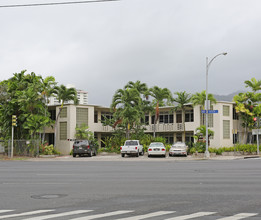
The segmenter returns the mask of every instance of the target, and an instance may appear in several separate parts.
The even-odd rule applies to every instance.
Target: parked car
[[[166,157],[166,148],[163,143],[159,142],[153,142],[149,145],[148,150],[148,157],[152,156],[153,155],[162,156]]]
[[[178,155],[183,156],[187,156],[187,154],[188,146],[183,142],[175,142],[177,143],[173,144],[169,151],[169,156],[173,156]]]
[[[143,145],[140,144],[139,140],[126,140],[123,146],[120,147],[121,152],[121,156],[124,157],[125,157],[125,153],[127,155],[134,155],[138,157],[140,156],[138,155],[144,155],[144,152]]]
[[[80,156],[88,155],[88,156],[92,157],[97,155],[97,152],[98,146],[92,142],[88,140],[75,140],[73,146],[73,157]]]

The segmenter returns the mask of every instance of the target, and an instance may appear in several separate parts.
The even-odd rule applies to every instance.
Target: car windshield
[[[172,146],[174,148],[186,148],[186,145],[183,143],[177,143]]]
[[[151,143],[149,147],[164,147],[163,143]]]
[[[136,145],[138,145],[138,142],[136,141],[126,141],[125,145],[131,146]]]

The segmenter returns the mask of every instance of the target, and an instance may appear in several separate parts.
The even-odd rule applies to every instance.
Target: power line
[[[0,5],[0,8],[7,8],[20,7],[24,7],[41,6],[46,6],[61,5],[78,4],[95,3],[104,2],[121,1],[119,0],[92,0],[88,1],[79,1],[63,2],[57,2],[43,3],[39,3],[25,4],[21,4],[5,5]]]

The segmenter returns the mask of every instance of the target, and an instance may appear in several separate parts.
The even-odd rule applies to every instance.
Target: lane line
[[[72,215],[81,214],[93,211],[94,210],[77,210],[75,211],[65,212],[63,213],[53,214],[41,216],[29,218],[26,218],[26,220],[43,220],[52,218],[61,217]]]
[[[76,218],[70,219],[73,220],[88,220],[95,219],[99,218],[112,216],[117,215],[129,213],[134,211],[125,210],[127,211],[122,210],[124,211],[118,211],[101,214],[99,214],[88,216],[87,216]]]
[[[197,213],[186,215],[176,217],[165,219],[166,220],[184,220],[200,217],[214,214],[217,212],[197,212]]]
[[[29,215],[40,214],[42,213],[54,211],[55,210],[39,210],[35,211],[28,212],[17,214],[13,214],[1,216],[0,215],[0,219],[3,219],[15,217],[25,216]]]
[[[152,217],[155,217],[167,214],[175,213],[175,211],[159,211],[157,212],[152,213],[141,215],[140,215],[129,217],[117,219],[118,220],[139,220]]]
[[[15,210],[0,210],[0,213],[2,213],[14,211]]]
[[[238,220],[243,219],[248,217],[252,217],[253,216],[258,215],[258,213],[240,213],[233,216],[227,217],[226,217],[218,219],[219,220]]]

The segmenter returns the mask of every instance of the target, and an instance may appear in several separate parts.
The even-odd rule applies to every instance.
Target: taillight
[[[137,147],[134,148],[137,150]]]
[[[90,146],[88,144],[87,148],[90,149]]]
[[[163,149],[162,147],[162,151],[165,151],[164,147]]]
[[[147,149],[150,151],[152,151],[152,149]]]
[[[122,146],[121,145],[120,150],[122,150]]]

